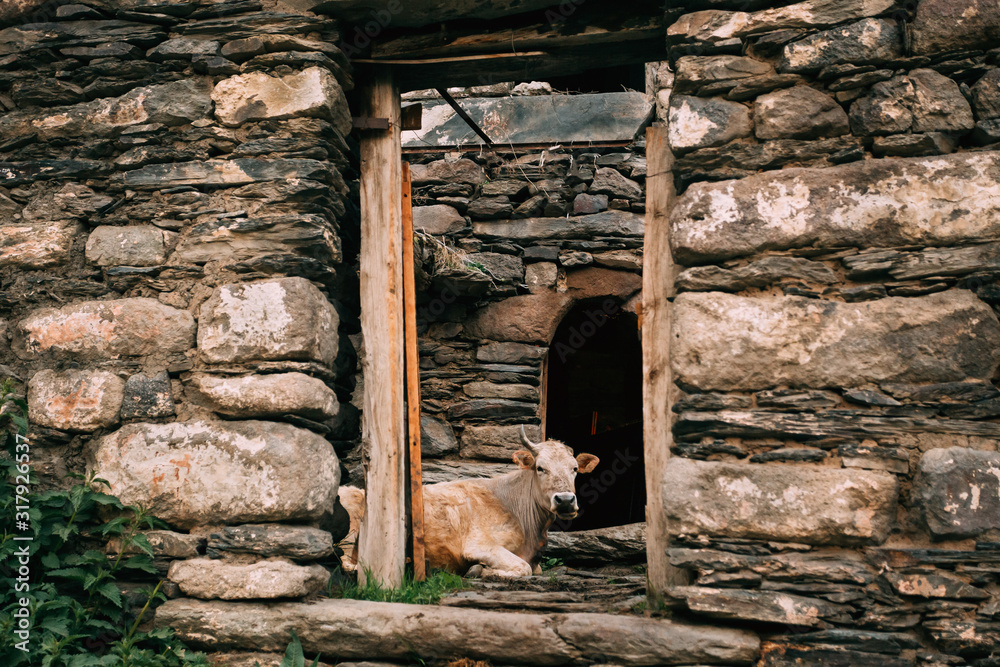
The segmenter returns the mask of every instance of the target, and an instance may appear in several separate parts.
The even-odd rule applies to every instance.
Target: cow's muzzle
[[[553,495],[551,509],[560,519],[571,519],[576,517],[579,509],[575,493],[558,493]]]

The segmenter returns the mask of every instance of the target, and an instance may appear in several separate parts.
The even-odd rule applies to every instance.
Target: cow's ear
[[[579,467],[579,473],[590,473],[596,468],[600,461],[598,457],[587,453],[582,453],[576,456],[576,460]]]
[[[525,469],[533,468],[534,464],[534,456],[529,451],[523,450],[518,450],[513,455],[513,460],[520,468]]]

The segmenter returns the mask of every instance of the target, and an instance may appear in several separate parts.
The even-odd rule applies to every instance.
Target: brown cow
[[[577,473],[590,473],[600,461],[596,456],[584,453],[574,457],[571,448],[558,441],[530,442],[522,426],[521,437],[527,449],[514,452],[513,459],[519,470],[488,479],[466,479],[427,485],[424,489],[426,555],[430,566],[462,574],[478,563],[484,566],[483,574],[508,577],[529,576],[540,571],[538,565],[532,566],[533,559],[547,540],[548,529],[556,518],[573,519],[579,510],[574,484]],[[364,510],[364,491],[351,487],[342,487],[340,491],[341,502],[351,516],[351,533],[355,535]]]

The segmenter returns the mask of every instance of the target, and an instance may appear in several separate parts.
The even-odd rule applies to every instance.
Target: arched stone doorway
[[[642,356],[637,317],[611,298],[580,301],[560,323],[550,347],[547,366],[545,416],[547,437],[564,441],[577,453],[588,452],[598,456],[602,461],[593,473],[579,476],[576,485],[581,514],[574,520],[554,526],[555,530],[584,530],[644,521],[645,491],[643,456]]]

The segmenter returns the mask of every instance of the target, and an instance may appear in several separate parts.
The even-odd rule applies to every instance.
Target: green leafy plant
[[[291,629],[291,634],[292,640],[286,650],[283,658],[280,667],[305,667],[305,657],[301,643],[295,631]],[[310,665],[310,667],[318,667],[319,663],[319,657],[318,655]],[[256,667],[260,667],[259,662]]]
[[[336,584],[331,584],[330,596],[348,599],[415,604],[438,604],[443,596],[454,591],[467,588],[463,580],[459,575],[442,571],[434,571],[422,582],[414,581],[410,575],[405,578],[401,587],[397,589],[383,588],[368,572],[367,583],[363,586],[354,581],[346,581],[336,588]]]
[[[208,665],[204,655],[188,650],[165,627],[146,631],[140,628],[155,603],[165,599],[160,582],[149,586],[133,605],[131,596],[123,596],[118,581],[125,575],[155,582],[157,573],[152,560],[152,548],[141,530],[164,526],[141,507],[123,506],[118,499],[94,488],[108,483],[100,478],[71,475],[77,482],[68,488],[28,494],[38,482],[26,464],[29,458],[20,436],[27,435],[27,405],[16,395],[13,381],[0,382],[0,594],[0,663],[9,667],[182,667]],[[30,572],[26,577],[15,569],[26,545]],[[28,639],[25,643],[15,633],[27,608]],[[109,555],[100,548],[111,538],[118,538],[119,552]],[[25,517],[16,513],[27,504],[28,526],[17,523]],[[101,510],[112,510],[116,518],[103,522]]]
[[[558,558],[549,558],[545,560],[540,562],[540,566],[543,571],[551,570],[560,567],[564,566],[564,562]]]

